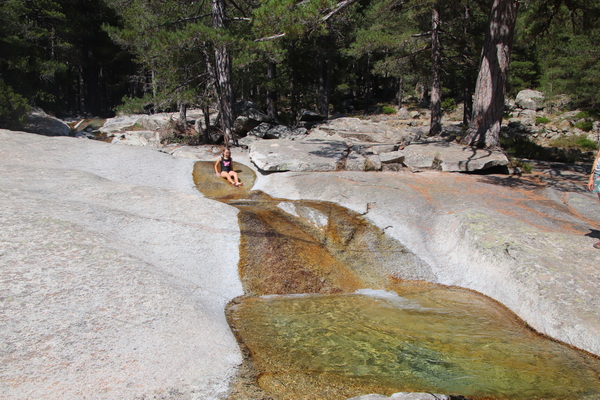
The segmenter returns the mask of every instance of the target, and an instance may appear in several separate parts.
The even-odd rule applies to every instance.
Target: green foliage
[[[149,109],[151,109],[153,104],[153,99],[151,94],[147,94],[142,97],[135,97],[125,96],[122,100],[122,104],[118,105],[116,109],[117,114],[125,115],[134,114],[141,114],[148,113]]]
[[[525,136],[516,136],[511,138],[505,137],[501,137],[500,142],[501,146],[508,155],[515,158],[523,158],[546,161],[563,162],[577,162],[582,156],[580,148],[562,148],[556,147],[552,148],[542,146],[534,142]]]
[[[456,101],[454,98],[450,97],[450,98],[447,97],[442,99],[441,104],[442,109],[446,112],[452,112],[456,109],[457,105]]]
[[[580,135],[563,136],[558,138],[551,141],[550,145],[555,147],[564,148],[574,149],[578,149],[582,151],[594,151],[598,149],[598,146],[596,142],[591,140],[584,134]]]
[[[533,170],[533,166],[532,163],[527,162],[523,160],[511,157],[510,160],[512,164],[514,167],[518,167],[523,173],[527,174],[531,174]]]
[[[585,2],[580,1],[570,2],[559,0],[552,0],[544,2],[533,2],[523,10],[520,41],[532,43],[540,56],[541,73],[539,82],[539,86],[547,95],[566,94],[573,100],[575,107],[590,106],[594,107],[600,103],[600,53],[597,44],[600,40],[600,26],[597,22],[600,18],[600,1],[596,0]]]
[[[397,111],[394,107],[386,105],[384,105],[383,107],[382,105],[381,111],[384,115],[385,114],[389,115],[397,113]]]
[[[536,117],[535,124],[536,122],[536,125],[546,124],[550,122],[550,119],[546,117]]]
[[[580,120],[582,121],[578,121],[575,125],[575,128],[588,132],[592,130],[593,126],[593,122],[589,120]]]
[[[576,119],[589,119],[591,118],[598,119],[598,115],[599,114],[588,111],[579,111],[575,116]]]
[[[0,80],[0,126],[8,129],[17,128],[21,125],[27,113],[30,109],[26,99],[22,96],[14,92],[12,88],[4,83],[4,81]]]

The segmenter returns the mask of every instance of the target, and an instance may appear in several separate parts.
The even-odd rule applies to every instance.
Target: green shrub
[[[11,129],[20,127],[24,121],[25,117],[30,110],[27,100],[22,96],[14,92],[12,88],[4,83],[4,81],[0,80],[0,127]]]
[[[456,100],[453,98],[446,98],[442,100],[441,105],[442,109],[446,112],[453,112],[456,108],[457,107]]]
[[[382,105],[382,113],[387,115],[394,114],[397,112],[395,108],[391,106],[384,105],[383,107]]]
[[[153,104],[152,94],[148,94],[141,98],[133,97],[126,96],[122,98],[122,104],[116,107],[117,114],[143,114],[148,113],[148,106]]]
[[[589,120],[580,120],[582,121],[578,121],[575,125],[575,128],[577,128],[586,132],[588,132],[592,130],[593,126],[593,122]]]
[[[501,137],[500,142],[501,146],[509,156],[517,158],[544,159],[546,155],[545,148],[532,141],[528,138],[523,136],[517,136],[513,138]]]
[[[585,111],[580,111],[582,112],[578,112],[575,116],[576,119],[581,119],[590,118],[591,116],[589,112]]]
[[[523,173],[528,174],[532,173],[533,169],[533,165],[532,164],[522,160],[511,158],[511,162],[514,166],[519,168]]]
[[[546,117],[536,117],[536,125],[545,124],[550,122],[550,119]]]
[[[582,134],[582,135],[567,136],[563,136],[555,139],[550,142],[551,146],[562,148],[577,149],[584,151],[594,151],[598,149],[598,145],[593,141],[588,138],[587,135]]]
[[[522,136],[515,136],[517,137],[510,138],[504,137],[500,139],[501,146],[509,156],[517,158],[523,158],[546,161],[563,162],[567,162],[571,163],[579,160],[582,156],[581,151],[577,149],[565,148],[546,148],[532,141],[528,137]]]

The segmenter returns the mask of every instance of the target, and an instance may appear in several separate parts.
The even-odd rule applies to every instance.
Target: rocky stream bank
[[[80,399],[221,399],[227,397],[243,357],[224,317],[225,304],[244,293],[238,274],[240,235],[236,209],[200,195],[191,179],[195,161],[215,161],[219,149],[213,146],[122,146],[124,137],[110,143],[66,137],[50,137],[0,130],[0,175],[0,218],[4,228],[0,234],[1,361],[0,394],[4,399],[45,398]],[[254,188],[278,198],[332,201],[357,212],[407,248],[428,267],[428,278],[431,282],[474,290],[500,302],[538,332],[595,355],[600,355],[600,252],[591,246],[600,238],[599,203],[585,188],[589,164],[535,163],[532,175],[493,174],[477,175],[446,172],[465,171],[478,160],[496,155],[480,155],[445,140],[423,142],[418,130],[400,130],[410,140],[398,139],[399,131],[380,126],[350,130],[338,124],[354,122],[342,119],[302,140],[278,139],[257,141],[246,149],[234,149],[234,160],[254,170],[258,178]],[[289,158],[309,160],[290,167]],[[336,160],[333,167],[323,163],[324,158]],[[420,146],[414,154],[409,146]]]

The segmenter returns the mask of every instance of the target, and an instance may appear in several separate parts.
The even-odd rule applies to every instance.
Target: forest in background
[[[432,89],[438,84],[441,112],[465,102],[465,124],[471,116],[467,113],[475,89],[486,32],[490,29],[490,7],[503,0],[462,0],[454,2],[435,0],[202,0],[1,0],[0,11],[0,127],[13,126],[30,107],[39,107],[58,116],[110,116],[117,112],[146,112],[173,111],[189,107],[214,108],[231,107],[235,100],[250,100],[280,121],[293,125],[301,109],[317,110],[322,114],[375,112],[388,105],[399,105],[409,102],[430,107]],[[572,108],[596,110],[600,102],[600,27],[600,0],[529,0],[519,1],[506,90],[511,96],[526,88],[543,90],[551,101],[567,98]]]

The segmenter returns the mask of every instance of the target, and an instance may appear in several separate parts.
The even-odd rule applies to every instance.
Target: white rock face
[[[0,397],[5,400],[30,398],[85,399],[169,398],[173,393],[181,393],[183,398],[216,399],[224,395],[242,355],[225,319],[224,308],[228,301],[242,293],[237,270],[239,234],[235,209],[204,198],[194,188],[191,174],[194,160],[176,158],[147,148],[113,145],[96,141],[48,137],[0,130],[0,216],[0,340],[3,349],[0,355]]]
[[[543,109],[544,107],[545,96],[543,92],[527,89],[519,92],[515,100],[516,105],[524,109],[537,111]]]
[[[250,153],[250,158],[259,170],[267,172],[284,171],[334,171],[340,168],[340,166],[348,152],[348,147],[344,141],[315,139],[309,140],[295,141],[284,139],[274,139],[261,141],[252,143]]]

